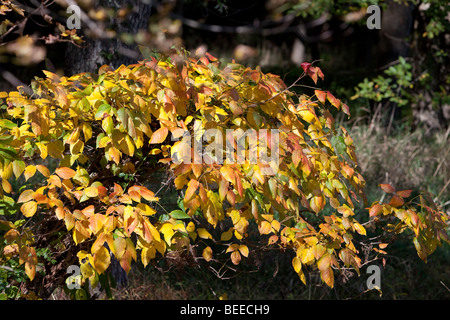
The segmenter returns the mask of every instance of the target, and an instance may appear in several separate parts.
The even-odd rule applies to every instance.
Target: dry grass
[[[379,183],[391,183],[398,189],[412,189],[429,191],[436,196],[436,200],[446,211],[450,211],[450,129],[445,132],[437,132],[426,135],[419,131],[411,132],[397,132],[388,136],[384,127],[374,124],[367,126],[354,126],[350,132],[355,142],[358,159],[363,175],[367,182],[368,192],[373,191]]]

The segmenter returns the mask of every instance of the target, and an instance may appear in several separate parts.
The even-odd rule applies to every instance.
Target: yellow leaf
[[[54,158],[58,159],[62,159],[64,158],[63,154],[64,148],[64,146],[61,140],[57,140],[55,141],[50,141],[47,146],[47,150],[49,155]],[[80,147],[79,143],[77,147],[77,148]]]
[[[100,274],[101,274],[106,271],[110,263],[110,254],[108,250],[104,247],[101,247],[94,255],[93,257],[94,261],[94,267],[96,271]]]
[[[231,183],[235,184],[235,181],[236,177],[234,172],[231,168],[226,166],[222,166],[220,169],[220,172],[225,179]]]
[[[3,187],[4,192],[9,193],[13,192],[12,191],[12,187],[10,183],[6,179],[2,179],[1,184],[2,182],[2,189]]]
[[[281,226],[279,221],[275,220],[274,219],[271,223],[272,228],[277,232],[279,231],[280,227]]]
[[[92,136],[92,129],[89,123],[85,122],[84,122],[82,126],[82,128],[84,136],[84,140],[85,142],[89,140]]]
[[[333,288],[334,284],[334,276],[333,271],[331,267],[330,267],[320,270],[321,277],[324,282],[331,288]]]
[[[15,162],[14,160],[12,167],[14,174],[17,180],[21,174],[22,174],[25,169],[25,163],[23,161],[17,160]]]
[[[358,233],[362,235],[366,235],[366,231],[364,227],[360,224],[358,223],[354,223],[353,226]]]
[[[306,278],[303,271],[301,269],[298,273],[299,276],[301,281],[306,285]]]
[[[156,248],[153,246],[149,247],[146,247],[142,249],[141,254],[141,260],[145,268],[146,265],[147,266],[150,261],[151,260],[155,258],[156,254]]]
[[[303,109],[298,111],[299,114],[302,119],[309,123],[311,123],[315,117],[314,113],[306,107]]]
[[[80,140],[79,140],[75,143],[70,145],[70,153],[73,155],[77,155],[83,152],[84,148],[84,142]],[[51,155],[50,149],[49,150],[49,151]],[[50,145],[48,146],[50,147]]]
[[[248,257],[249,251],[248,247],[245,245],[240,245],[238,249],[241,254],[246,257]]]
[[[293,258],[292,263],[293,266],[296,273],[299,273],[301,270],[302,265],[301,262],[300,258],[296,256],[296,257]]]
[[[25,217],[31,217],[36,213],[37,209],[37,203],[34,201],[30,201],[23,204],[20,209],[22,213]]]
[[[212,250],[209,246],[207,247],[206,247],[203,251],[202,255],[204,259],[208,262],[212,259],[213,254]]]
[[[302,263],[306,265],[307,264],[311,262],[315,259],[314,254],[313,248],[311,247],[309,248],[305,248],[301,249],[299,255],[298,255],[300,258]]]
[[[126,154],[130,156],[133,156],[134,154],[135,148],[134,144],[131,139],[130,136],[126,135],[124,139],[121,140],[120,147],[122,151]]]
[[[47,178],[51,177],[50,176],[50,172],[47,167],[46,167],[43,165],[36,165],[36,169],[44,176]]]
[[[38,146],[40,153],[41,158],[44,159],[48,156],[47,145],[44,144],[40,142],[36,142],[37,147]]]
[[[114,241],[114,251],[116,258],[120,260],[124,254],[126,249],[127,244],[125,239],[121,237],[117,237]]]
[[[173,226],[171,223],[164,223],[160,229],[160,232],[164,235],[164,239],[166,243],[170,245],[171,243],[172,236],[174,235]]]
[[[140,204],[137,204],[137,209],[138,207],[141,211],[139,212],[143,215],[150,216],[155,214],[156,212],[156,210],[155,210],[146,204],[142,203],[138,203]]]
[[[272,225],[267,221],[262,221],[259,226],[258,228],[261,235],[269,234],[272,230]]]
[[[206,229],[202,228],[198,228],[197,231],[199,237],[203,239],[212,239],[212,236]]]
[[[69,231],[74,227],[75,223],[75,219],[72,213],[66,212],[64,219],[66,227],[67,230]]]
[[[191,233],[192,232],[195,230],[195,225],[192,221],[190,222],[189,222],[186,228],[187,232]]]
[[[93,186],[86,188],[84,191],[84,193],[86,196],[91,198],[99,196],[98,195],[98,189],[95,187],[91,187]]]
[[[150,230],[152,236],[154,240],[158,241],[157,242],[161,241],[160,234],[158,230],[147,220],[146,221],[146,226],[148,226]]]
[[[73,233],[73,238],[76,244],[82,243],[84,241],[90,237],[90,234],[87,221],[76,221],[75,223],[75,227]]]
[[[25,262],[25,272],[31,281],[34,279],[36,271],[36,266],[38,261],[36,253],[34,248],[30,246],[29,251],[27,258]]]
[[[26,181],[30,178],[33,177],[36,171],[36,167],[32,165],[30,165],[26,167],[24,172],[24,176]]]
[[[1,173],[1,177],[4,179],[8,179],[12,177],[13,173],[13,167],[12,163],[7,164],[9,165],[3,167],[3,171]]]
[[[239,246],[238,244],[232,244],[230,245],[229,245],[228,249],[227,247],[226,253],[231,252],[238,250]]]
[[[233,235],[234,228],[232,227],[228,229],[228,231],[222,233],[221,236],[221,241],[227,241],[231,239]]]

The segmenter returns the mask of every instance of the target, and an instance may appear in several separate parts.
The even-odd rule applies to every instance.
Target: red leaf
[[[218,60],[218,59],[207,52],[205,54],[209,59],[209,60],[213,62]]]
[[[315,67],[311,66],[311,63],[307,63],[305,62],[301,64],[301,66],[305,73],[306,73],[313,79],[314,83],[317,83],[317,77],[319,76],[322,80],[324,79],[324,75],[319,67]]]
[[[381,204],[378,203],[376,204],[370,208],[369,212],[369,216],[371,217],[376,216],[382,211],[382,207]]]
[[[404,203],[404,199],[397,195],[396,195],[392,196],[392,197],[389,203],[389,204],[394,207],[399,207],[403,205]]]
[[[407,198],[411,195],[412,191],[413,190],[404,190],[402,191],[397,191],[396,194],[401,197],[403,198]]]
[[[380,184],[379,186],[381,187],[384,192],[393,194],[394,192],[395,194],[395,188],[389,184]]]

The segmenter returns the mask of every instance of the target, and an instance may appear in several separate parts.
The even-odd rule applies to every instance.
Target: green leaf
[[[175,210],[170,213],[170,216],[175,219],[190,219],[191,217],[189,215],[184,212],[180,210]]]
[[[104,113],[109,113],[111,110],[111,106],[108,104],[102,104],[98,109],[95,115],[95,119],[98,120],[102,120],[103,118]]]
[[[5,119],[0,119],[0,127],[3,127],[8,129],[12,129],[16,127],[18,127],[16,126],[18,125],[13,122],[9,120]]]

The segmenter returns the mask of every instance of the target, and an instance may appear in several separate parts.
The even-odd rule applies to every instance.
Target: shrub
[[[0,95],[6,101],[4,117],[1,121],[0,154],[2,185],[1,264],[16,260],[28,277],[28,295],[48,296],[55,287],[63,284],[66,268],[76,259],[80,267],[83,287],[75,291],[77,299],[90,297],[89,286],[109,289],[106,272],[114,256],[128,274],[134,260],[147,265],[165,256],[189,258],[192,263],[205,264],[220,276],[222,270],[235,270],[242,261],[252,262],[251,253],[271,249],[295,251],[292,265],[302,282],[306,282],[304,271],[308,268],[319,268],[321,279],[330,287],[334,286],[334,273],[344,266],[356,270],[374,260],[360,254],[362,248],[372,248],[375,258],[384,253],[391,234],[410,230],[419,256],[424,261],[443,240],[448,241],[446,230],[447,216],[433,202],[430,195],[399,191],[389,184],[380,185],[387,197],[373,203],[369,209],[370,220],[363,223],[355,217],[355,203],[364,200],[364,180],[359,171],[352,139],[344,127],[336,128],[331,111],[349,113],[348,107],[328,91],[316,89],[313,96],[295,95],[289,90],[307,75],[316,82],[325,76],[319,68],[308,63],[301,64],[305,73],[288,88],[279,77],[233,63],[222,67],[217,59],[208,54],[197,60],[180,51],[170,56],[160,56],[115,70],[103,65],[97,74],[85,73],[63,78],[44,70],[46,78],[35,78],[32,97],[20,90]],[[167,185],[173,185],[178,190],[179,208],[168,213],[159,202],[164,185],[155,191],[148,188],[151,174],[160,170],[167,171]],[[52,260],[43,261],[42,273],[36,273],[39,260],[35,250],[48,247]],[[374,237],[367,237],[365,226],[383,226]],[[18,192],[13,191],[10,180],[25,182]],[[26,183],[34,175],[42,175],[34,184]]]

